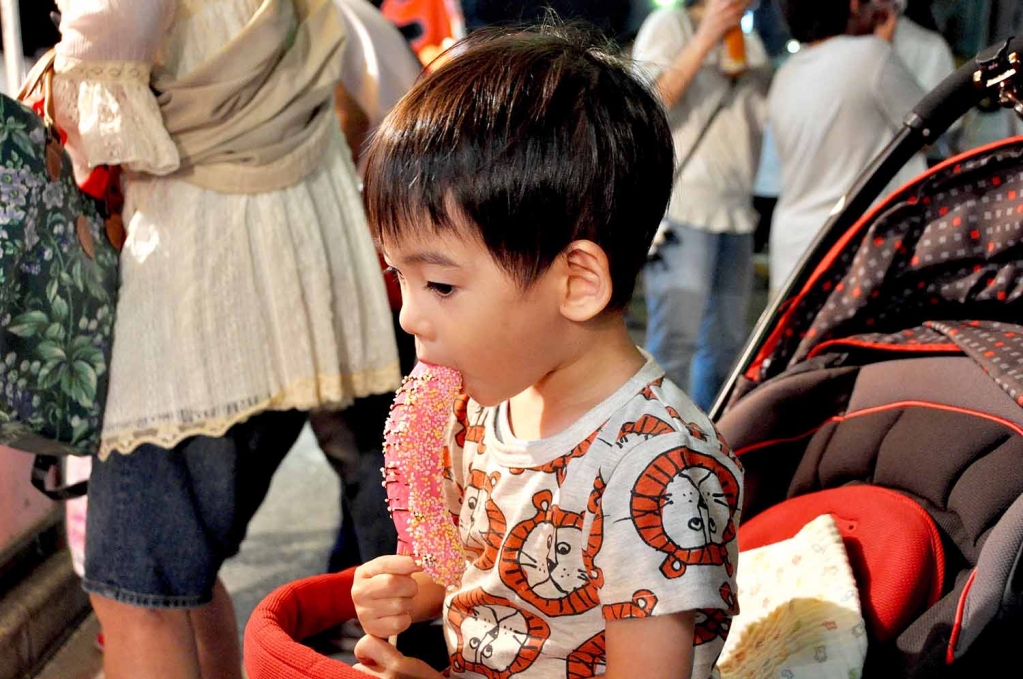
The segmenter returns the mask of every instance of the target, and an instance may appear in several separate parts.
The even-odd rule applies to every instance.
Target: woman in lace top
[[[85,585],[105,631],[107,679],[241,677],[232,605],[216,575],[224,559],[235,553],[273,472],[305,423],[305,412],[315,407],[344,407],[357,397],[394,390],[400,377],[386,293],[362,210],[351,156],[339,132],[331,103],[343,34],[330,0],[59,0],[62,36],[55,63],[54,94],[58,117],[80,180],[102,163],[122,166],[127,240],[121,255],[121,287],[100,458],[91,477]]]

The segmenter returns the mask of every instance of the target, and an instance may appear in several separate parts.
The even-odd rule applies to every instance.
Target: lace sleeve
[[[168,174],[179,167],[178,150],[164,126],[156,100],[149,87],[150,65],[139,62],[83,62],[58,56],[53,91],[58,126],[68,134],[68,152],[74,162],[77,177],[82,178],[93,167],[104,164],[120,164],[132,170],[157,175]]]
[[[176,6],[176,0],[64,0],[58,4],[61,9],[61,40],[56,49],[54,99],[58,124],[68,135],[67,149],[75,165],[76,176],[81,180],[92,167],[104,164],[120,164],[132,170],[159,175],[173,172],[179,165],[178,151],[165,128],[155,97],[149,87],[151,65]]]

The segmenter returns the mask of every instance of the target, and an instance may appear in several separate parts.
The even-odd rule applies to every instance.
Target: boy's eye
[[[384,270],[384,275],[390,277],[394,277],[399,279],[402,277],[401,272],[392,266],[387,266]]]
[[[433,282],[428,282],[426,287],[440,297],[449,297],[455,290],[454,286],[448,284]]]

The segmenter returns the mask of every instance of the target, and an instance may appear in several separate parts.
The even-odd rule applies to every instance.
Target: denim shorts
[[[210,603],[219,570],[225,560],[238,552],[249,522],[267,494],[272,475],[295,442],[306,420],[306,414],[298,411],[263,412],[233,427],[222,437],[195,436],[170,449],[144,444],[128,455],[113,454],[104,462],[95,461],[89,482],[84,590],[119,602],[151,608],[195,607]]]

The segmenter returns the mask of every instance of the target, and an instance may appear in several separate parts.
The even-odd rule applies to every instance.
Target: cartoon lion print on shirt
[[[452,600],[447,615],[448,627],[454,631],[457,641],[451,660],[451,670],[460,673],[471,672],[492,679],[505,679],[528,669],[540,655],[543,646],[550,637],[550,628],[542,618],[515,607],[510,601],[487,593],[480,588],[456,595]]]
[[[631,515],[633,523],[645,543],[667,555],[661,566],[662,573],[670,579],[682,576],[690,565],[723,565],[730,576],[735,566],[729,562],[727,546],[737,535],[734,520],[739,500],[739,484],[732,472],[715,458],[680,446],[660,454],[641,473],[632,490]]]
[[[644,387],[644,389],[640,392],[643,397],[648,400],[658,400],[660,397],[654,390],[661,387],[665,378],[661,376]]]
[[[676,429],[669,423],[655,416],[648,414],[644,414],[634,421],[630,422],[625,422],[620,429],[616,441],[619,447],[623,447],[628,441],[630,436],[639,436],[646,440],[659,435],[675,433]]]
[[[593,608],[599,604],[598,590],[603,584],[603,575],[593,562],[603,540],[602,520],[595,521],[587,537],[583,531],[584,515],[565,511],[553,504],[551,490],[543,490],[534,495],[533,504],[537,511],[535,516],[518,524],[509,532],[501,553],[500,572],[501,581],[525,600],[550,617],[577,615]],[[591,494],[588,505],[592,508],[598,507],[604,484],[598,480],[597,486]]]
[[[702,609],[696,611],[694,631],[694,646],[698,646],[712,642],[719,638],[726,641],[730,629],[731,617],[727,612],[721,609]]]
[[[675,408],[666,405],[665,408],[670,417],[680,422],[686,429],[691,437],[703,442],[708,441],[708,436],[702,427],[696,423],[686,421]]]
[[[605,633],[603,630],[582,644],[567,657],[567,679],[589,679],[599,676],[603,676],[606,672],[606,646]]]
[[[489,570],[495,565],[507,527],[505,516],[498,506],[491,500],[492,492],[500,478],[500,473],[496,472],[489,475],[479,470],[470,470],[469,478],[462,502],[462,508],[458,523],[462,540],[467,552],[474,557],[474,566],[482,570]]]
[[[658,601],[657,596],[650,590],[643,589],[635,591],[631,601],[603,605],[602,610],[602,615],[605,620],[615,620],[636,619],[650,617]]]
[[[529,468],[528,471],[532,471],[544,473],[551,473],[556,475],[559,488],[563,483],[567,473],[569,463],[574,459],[584,456],[597,438],[603,427],[602,426],[589,435],[586,439],[576,446],[567,454],[541,466]],[[520,475],[527,471],[526,468],[512,468],[509,470],[512,474]]]
[[[469,424],[468,419],[468,404],[469,396],[465,394],[457,396],[453,404],[453,412],[457,426],[457,430],[455,436],[455,442],[460,448],[464,448],[467,429]]]
[[[459,433],[462,437],[462,443],[463,449],[466,442],[471,442],[476,444],[476,452],[481,455],[485,453],[487,448],[484,442],[486,429],[485,424],[485,409],[481,406],[476,406],[475,419],[472,423],[465,426],[464,431]],[[468,423],[468,414],[466,414],[466,422]]]

